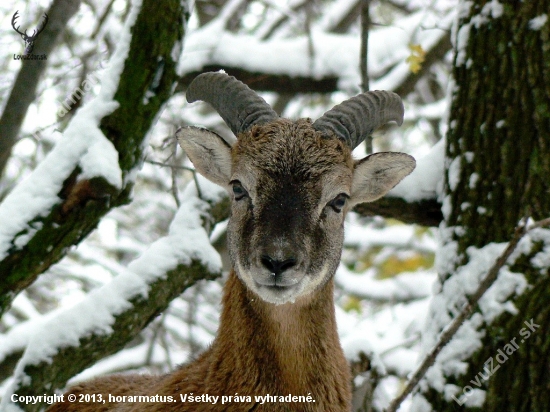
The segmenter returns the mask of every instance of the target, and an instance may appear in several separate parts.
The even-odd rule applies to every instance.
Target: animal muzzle
[[[259,250],[254,261],[255,270],[253,270],[254,274],[254,280],[259,284],[263,286],[283,287],[290,287],[295,285],[301,281],[304,275],[303,261],[300,253],[292,249],[288,244],[283,247],[267,247]]]

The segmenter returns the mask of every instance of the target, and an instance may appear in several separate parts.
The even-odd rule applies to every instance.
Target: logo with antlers
[[[16,27],[16,21],[19,16],[17,10],[12,18],[12,26],[15,31],[21,36],[25,43],[25,50],[24,55],[30,55],[34,47],[34,42],[37,36],[42,32],[46,25],[48,21],[48,17],[46,13],[44,13],[42,24],[38,28],[34,30],[31,36],[27,35],[27,29],[23,32],[19,31],[20,26]]]

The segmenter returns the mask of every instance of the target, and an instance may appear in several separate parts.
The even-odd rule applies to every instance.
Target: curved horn
[[[319,131],[325,132],[329,131],[333,132],[336,137],[348,144],[352,150],[356,147],[368,136],[376,129],[390,121],[395,121],[398,125],[402,124],[404,113],[404,107],[401,99],[396,93],[385,91],[370,91],[356,96],[345,101],[328,111],[321,117],[312,124],[314,128]]]
[[[187,90],[186,97],[188,102],[190,103],[200,100],[204,101],[212,105],[235,135],[246,131],[255,124],[260,124],[267,123],[278,118],[277,113],[259,96],[247,86],[233,77],[221,72],[210,72],[199,75],[192,81]]]

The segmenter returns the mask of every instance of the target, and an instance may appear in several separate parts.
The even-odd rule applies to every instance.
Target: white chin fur
[[[328,269],[328,265],[324,267],[320,274],[314,277],[313,282],[309,276],[304,276],[302,280],[295,285],[283,288],[277,288],[260,285],[254,280],[250,272],[243,270],[242,266],[237,263],[236,267],[238,276],[245,284],[245,286],[259,296],[264,301],[277,305],[288,303],[294,303],[296,299],[308,295],[323,283],[325,282]]]
[[[252,287],[247,284],[248,287],[252,290],[263,300],[267,302],[272,304],[279,305],[287,303],[295,303],[296,298],[300,297],[304,295],[302,292],[303,288],[300,282],[299,284],[293,286],[282,289],[274,289],[260,285],[256,284]]]

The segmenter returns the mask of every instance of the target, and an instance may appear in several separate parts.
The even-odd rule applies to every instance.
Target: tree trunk
[[[62,258],[73,245],[77,244],[93,230],[104,215],[114,207],[128,203],[133,185],[133,171],[141,166],[145,139],[149,130],[156,120],[165,103],[172,95],[177,78],[173,52],[183,41],[184,19],[188,19],[188,10],[184,10],[185,3],[177,1],[164,2],[161,8],[157,1],[145,0],[135,23],[131,30],[132,38],[129,51],[114,99],[119,103],[119,107],[101,120],[100,127],[102,132],[113,144],[118,153],[119,165],[122,172],[122,189],[115,188],[103,178],[79,179],[80,170],[78,166],[67,177],[58,195],[59,201],[50,211],[35,217],[28,222],[28,228],[17,234],[11,241],[12,246],[5,257],[0,261],[0,316],[9,308],[15,296],[34,281],[36,277]],[[18,237],[29,236],[33,236],[23,246],[18,246]]]
[[[29,107],[36,97],[36,90],[41,77],[47,66],[47,60],[23,60],[20,69],[0,118],[0,179],[10,156],[12,148],[17,139]],[[44,30],[37,38],[35,46],[35,54],[43,54],[48,55],[55,47],[61,34],[65,29],[67,23],[78,10],[80,6],[81,0],[58,0],[53,2],[47,13],[50,21],[44,26]]]
[[[441,266],[440,277],[444,283],[456,276],[457,269],[469,261],[468,247],[480,248],[492,242],[507,242],[521,218],[528,216],[536,220],[550,217],[550,23],[542,18],[550,9],[550,0],[532,2],[514,1],[503,3],[478,0],[463,3],[458,26],[454,67],[455,87],[453,91],[446,151],[447,173],[444,206],[444,248],[455,242],[454,260]],[[423,394],[437,412],[464,410],[478,385],[485,391],[485,402],[472,410],[529,412],[550,410],[550,336],[547,332],[550,327],[550,275],[548,266],[542,268],[530,259],[544,248],[543,241],[534,240],[531,247],[510,267],[511,271],[523,274],[529,285],[522,294],[511,296],[518,313],[505,312],[491,321],[485,316],[481,328],[484,333],[480,348],[465,360],[469,368],[455,376],[445,376],[446,383],[456,385],[461,389],[453,395],[458,401],[431,388]],[[511,342],[517,343],[516,349],[505,356],[500,355]],[[449,313],[456,309],[448,306]]]

